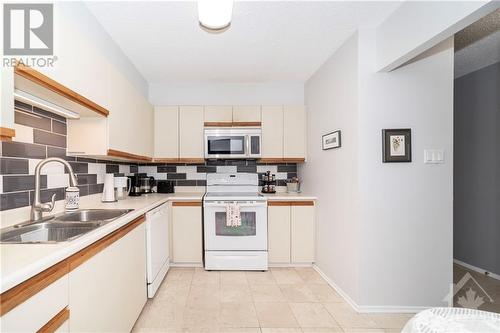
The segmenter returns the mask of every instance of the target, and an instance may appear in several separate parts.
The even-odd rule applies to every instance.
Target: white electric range
[[[267,198],[258,193],[258,174],[243,173],[229,174],[214,173],[207,175],[207,192],[204,197],[203,203],[204,211],[204,265],[206,270],[267,270],[268,266],[267,237]],[[226,219],[226,212],[228,203],[237,203],[240,211],[241,221],[241,226],[228,226]]]

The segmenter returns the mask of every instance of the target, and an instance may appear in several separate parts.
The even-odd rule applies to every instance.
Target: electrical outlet
[[[427,164],[444,164],[444,150],[434,149],[427,149],[425,150],[424,151],[424,163]]]

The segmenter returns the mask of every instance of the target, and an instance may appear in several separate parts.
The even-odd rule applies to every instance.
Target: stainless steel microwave
[[[252,159],[261,157],[261,129],[257,128],[208,128],[204,130],[204,137],[205,143],[204,147],[205,151],[205,158],[210,159],[218,159],[222,158],[235,159]]]

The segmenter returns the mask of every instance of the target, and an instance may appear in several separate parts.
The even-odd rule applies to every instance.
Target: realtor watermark
[[[484,303],[494,303],[494,300],[471,274],[468,271],[457,283],[450,286],[450,290],[447,296],[443,300],[447,302],[449,307],[457,306],[472,309],[479,309]]]
[[[3,6],[3,53],[2,66],[7,67],[14,66],[19,63],[31,67],[54,67],[54,62],[58,59],[54,55],[54,19],[53,4],[49,3],[5,3]]]

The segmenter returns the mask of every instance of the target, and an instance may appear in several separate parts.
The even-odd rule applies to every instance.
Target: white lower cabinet
[[[270,264],[307,264],[315,262],[315,207],[312,202],[300,203],[290,201],[277,203],[269,202],[268,211],[268,255]]]
[[[174,201],[172,211],[172,260],[174,263],[197,264],[202,264],[202,213],[201,204],[196,206],[177,206]]]
[[[145,224],[143,223],[98,253],[70,272],[69,277],[69,306],[70,312],[69,327],[71,332],[129,332],[133,326],[147,300],[146,289],[146,249]]]
[[[270,206],[268,209],[268,257],[269,263],[290,263],[290,234],[291,230],[290,221],[290,206]]]
[[[294,263],[309,263],[315,261],[315,230],[314,226],[315,218],[315,206],[291,206],[291,261]]]
[[[0,319],[0,332],[36,332],[46,325],[54,317],[68,306],[68,275],[65,275],[60,278],[29,298],[25,301],[3,315]]]

